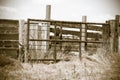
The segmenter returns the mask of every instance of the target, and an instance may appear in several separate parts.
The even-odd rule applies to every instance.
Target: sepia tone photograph
[[[120,0],[0,0],[0,80],[120,80],[120,22]]]

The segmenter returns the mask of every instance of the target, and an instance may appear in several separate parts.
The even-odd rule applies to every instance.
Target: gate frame
[[[37,40],[33,39],[29,39],[30,32],[29,32],[31,21],[42,22],[47,22],[51,24],[52,23],[54,23],[54,27],[55,27],[55,33],[56,31],[56,27],[55,26],[56,26],[58,25],[55,23],[60,23],[61,26],[63,22],[64,23],[72,24],[76,25],[74,24],[80,25],[79,29],[81,30],[82,28],[81,25],[83,24],[87,25],[87,24],[102,25],[110,25],[107,23],[98,23],[84,22],[78,22],[68,21],[64,21],[50,20],[35,19],[28,19],[27,22],[27,37],[26,38],[27,42],[26,40],[25,53],[26,51],[25,56],[25,62],[29,61],[28,60],[28,59],[27,55],[29,54],[29,41],[42,41],[55,42],[53,43],[60,42],[75,42],[79,43],[79,56],[80,60],[82,60],[81,45],[81,43],[96,43],[100,44],[104,42],[105,41],[81,41],[81,37],[80,37],[80,40],[57,40],[55,35],[54,37],[56,38],[52,39],[45,40],[35,39]],[[54,47],[54,56],[53,54],[54,59],[39,59],[39,61],[55,61],[55,62],[59,61],[56,56],[56,44]],[[38,61],[34,59],[33,59],[32,61]],[[80,30],[80,36],[81,36],[81,32]],[[107,35],[108,37],[108,34]]]

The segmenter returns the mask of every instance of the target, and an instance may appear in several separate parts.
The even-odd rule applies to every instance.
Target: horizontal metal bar
[[[36,23],[32,22],[33,23],[29,23],[29,24],[34,24],[38,25],[40,23]],[[24,22],[26,23],[23,24],[28,24],[28,23]]]
[[[57,40],[53,39],[49,40],[44,39],[40,40],[42,39],[29,39],[29,41],[43,41],[56,42],[73,42],[77,43],[75,42],[82,43],[104,43],[101,41],[86,41],[74,40]]]
[[[87,33],[87,37],[90,38],[102,38],[102,35],[98,33],[88,32]],[[80,31],[74,31],[66,30],[62,30],[62,34],[69,34],[73,35],[80,36]],[[54,28],[50,28],[50,32],[53,32],[53,34],[55,29]],[[60,33],[60,30],[58,29],[56,29],[57,33]]]
[[[65,21],[53,20],[49,20],[37,19],[27,19],[30,21],[35,21],[44,22],[48,22],[59,23],[63,23],[76,24],[90,24],[103,25],[108,25],[105,23],[99,23],[87,22],[79,22],[75,21],[77,22],[73,21]]]
[[[91,30],[98,31],[102,31],[102,27],[96,26],[87,26],[87,30]]]

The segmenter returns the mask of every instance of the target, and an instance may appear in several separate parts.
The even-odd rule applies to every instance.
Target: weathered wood
[[[103,25],[102,30],[103,28],[102,36],[104,43],[106,41],[107,42],[108,41],[109,43],[110,33],[110,25]],[[109,22],[108,21],[108,23],[109,23]]]
[[[14,34],[10,33],[12,34],[0,34],[0,40],[18,40],[18,35],[20,34]]]
[[[116,20],[110,20],[111,34],[111,41],[112,45],[111,43],[111,48],[112,52],[118,52],[118,38],[119,30],[118,32],[119,24],[119,16],[117,15],[115,19]]]
[[[12,49],[8,48],[10,49],[5,48],[3,49],[4,48],[0,49],[0,54],[6,55],[16,59],[18,58],[18,54],[17,54],[19,49],[17,48],[10,48]]]
[[[51,5],[46,5],[46,20],[50,20],[51,18]],[[47,22],[46,33],[48,33],[43,35],[47,35],[47,39],[50,39],[50,22]],[[50,43],[48,42],[46,42],[46,50],[47,48],[46,52],[49,48]]]
[[[26,33],[25,46],[24,45],[25,49],[24,61],[27,62],[28,61],[29,49],[29,41],[30,31],[29,33],[30,29],[30,20],[28,18],[27,22]]]
[[[3,27],[5,27],[5,26],[3,26],[3,25],[7,25],[6,27],[8,27],[8,24],[10,27],[11,25],[15,25],[16,27],[18,27],[18,23],[20,22],[18,20],[11,20],[11,19],[0,19],[0,26],[2,24]],[[9,24],[10,24],[10,25]]]
[[[9,31],[7,30],[12,31],[10,30],[14,31],[18,31],[18,27],[7,27],[9,26],[6,27],[0,26],[0,32],[1,30],[4,31],[2,30],[7,31],[5,30]]]
[[[11,47],[0,47],[0,49],[5,50],[19,50],[19,48]]]
[[[19,20],[19,49],[18,60],[22,61],[23,56],[22,56],[24,53],[24,44],[25,32],[25,28],[24,24],[25,26],[25,21],[23,20]]]
[[[0,41],[0,47],[18,47],[19,44],[17,39],[17,41],[6,41],[2,40],[4,41]]]
[[[115,52],[118,52],[119,50],[119,26],[120,16],[118,15],[116,15],[115,18],[116,23],[115,26],[115,36],[114,34],[115,38],[114,40],[115,40],[114,44],[115,42]]]
[[[18,44],[19,35],[18,30],[19,24],[18,26],[19,22],[18,20],[12,20],[4,19],[0,19],[0,53],[3,54],[4,54],[17,59],[18,56],[17,56],[19,48],[18,49],[19,42]]]

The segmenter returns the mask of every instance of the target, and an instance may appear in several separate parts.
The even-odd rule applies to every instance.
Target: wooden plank
[[[117,21],[118,20],[110,20],[111,33],[111,44],[112,42],[111,47],[112,52],[118,52],[118,36],[117,23],[116,25]]]
[[[18,41],[0,41],[0,47],[18,47],[19,44]]]
[[[0,30],[14,30],[18,31],[18,27],[0,27]]]
[[[17,59],[18,57],[18,49],[0,49],[0,54],[1,54],[12,57],[13,58]]]
[[[18,23],[17,25],[15,24],[14,24],[0,24],[0,27],[19,27]]]
[[[11,47],[0,47],[0,50],[19,50],[19,48]]]
[[[0,34],[0,40],[18,40],[18,38],[19,34]]]
[[[12,24],[10,25],[14,24],[12,25],[18,25],[19,23],[19,21],[17,20],[5,19],[0,19],[0,24],[5,24],[3,25],[8,24]]]
[[[115,52],[118,52],[119,50],[119,24],[120,18],[119,20],[119,15],[116,15],[115,18],[116,23],[115,26],[115,36],[114,34],[115,38],[114,40],[115,46]]]
[[[18,31],[12,30],[0,30],[0,34],[18,34]]]

